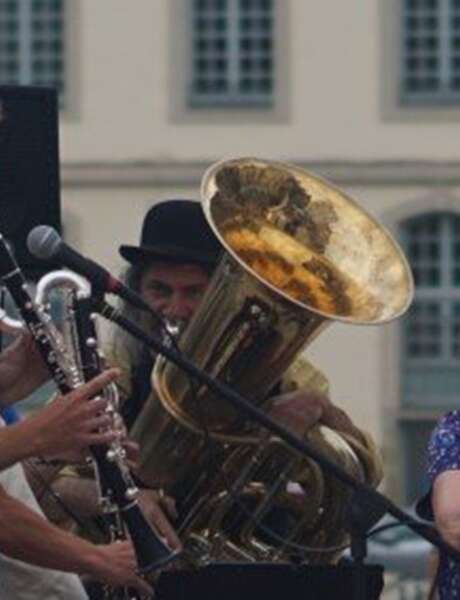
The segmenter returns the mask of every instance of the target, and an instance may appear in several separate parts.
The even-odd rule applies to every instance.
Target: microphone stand
[[[115,308],[103,301],[95,304],[95,310],[105,318],[115,323],[155,352],[164,356],[225,400],[251,420],[257,423],[281,439],[301,454],[313,460],[337,479],[354,490],[348,513],[350,524],[352,558],[355,564],[355,569],[353,578],[354,600],[367,600],[364,561],[367,553],[366,544],[368,530],[387,513],[455,560],[460,561],[460,553],[442,539],[434,527],[415,519],[403,511],[383,495],[364,483],[357,480],[307,442],[293,434],[256,407],[234,390],[197,367],[184,356],[146,333],[135,324],[121,315]]]

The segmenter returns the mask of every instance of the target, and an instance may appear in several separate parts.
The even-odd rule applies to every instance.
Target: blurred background
[[[116,272],[122,268],[118,245],[137,242],[144,213],[157,200],[178,197],[199,198],[200,181],[206,168],[222,158],[249,156],[293,162],[332,181],[382,222],[403,245],[415,275],[416,295],[411,310],[401,321],[376,328],[333,324],[306,352],[329,376],[334,400],[374,436],[383,453],[385,468],[384,492],[401,505],[409,506],[426,487],[424,472],[425,450],[430,431],[441,414],[458,405],[460,342],[460,13],[460,0],[215,0],[0,0],[0,84],[47,85],[59,89],[61,209],[63,236],[68,243]],[[391,554],[407,542],[418,545],[403,552],[416,572],[395,571],[386,598],[422,598],[423,583],[406,587],[406,580],[424,579],[429,550],[401,531],[380,541]]]

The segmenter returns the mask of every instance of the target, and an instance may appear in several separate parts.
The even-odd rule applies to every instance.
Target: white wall
[[[225,156],[262,155],[268,158],[375,160],[415,159],[452,160],[460,157],[458,141],[460,126],[457,112],[447,122],[434,116],[430,121],[387,121],[384,117],[384,85],[389,73],[395,81],[398,75],[391,65],[396,40],[397,11],[391,10],[395,0],[357,0],[353,2],[284,0],[280,4],[284,35],[279,42],[279,81],[286,82],[282,102],[286,109],[281,119],[240,112],[217,110],[202,112],[198,123],[191,119],[177,119],[171,107],[185,93],[179,82],[187,65],[184,15],[178,7],[188,0],[136,0],[135,4],[121,0],[80,0],[72,5],[72,33],[74,55],[72,77],[75,87],[75,113],[62,120],[62,157],[65,162],[159,160],[214,160]]]

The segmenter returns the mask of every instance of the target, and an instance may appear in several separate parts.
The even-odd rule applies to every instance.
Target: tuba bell
[[[284,374],[296,365],[299,355],[331,321],[355,324],[383,324],[405,313],[413,296],[412,276],[404,255],[389,233],[344,193],[318,177],[296,166],[250,158],[218,162],[206,172],[202,181],[202,203],[206,218],[225,250],[198,311],[179,340],[180,350],[200,368],[233,388],[257,406],[266,409]],[[338,556],[337,548],[347,540],[342,507],[351,494],[349,489],[273,436],[263,433],[205,387],[192,381],[175,365],[160,357],[156,361],[152,378],[153,392],[130,431],[140,446],[140,478],[150,486],[161,488],[179,501],[180,531],[186,556],[194,566],[222,560],[331,562]],[[368,479],[365,454],[348,436],[319,424],[306,434],[309,442],[359,480]]]

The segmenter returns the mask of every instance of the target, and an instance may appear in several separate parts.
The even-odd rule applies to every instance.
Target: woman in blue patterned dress
[[[428,449],[429,453],[428,475],[432,483],[431,498],[432,507],[437,527],[444,540],[460,551],[460,410],[454,410],[443,417],[433,432]],[[440,600],[460,599],[460,563],[448,557],[441,554],[438,574],[439,596]]]

